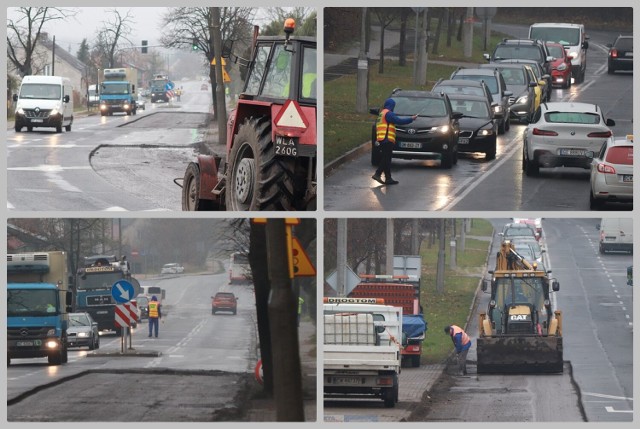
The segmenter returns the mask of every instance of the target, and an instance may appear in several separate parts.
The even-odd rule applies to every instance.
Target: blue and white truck
[[[100,110],[101,116],[113,115],[114,112],[121,112],[127,115],[135,115],[137,110],[137,97],[135,87],[137,83],[137,70],[133,68],[117,68],[113,69],[104,69],[103,74],[104,79],[100,84],[99,98],[100,102]]]
[[[36,358],[47,357],[50,365],[59,365],[67,362],[67,340],[68,314],[71,310],[72,294],[69,288],[69,279],[66,253],[61,251],[7,254],[7,364],[10,365],[12,358]]]

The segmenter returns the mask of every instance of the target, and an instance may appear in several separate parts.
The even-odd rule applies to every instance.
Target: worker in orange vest
[[[468,352],[472,344],[470,338],[463,329],[455,325],[449,325],[444,328],[444,332],[450,335],[456,349],[458,360],[458,375],[467,375],[466,362]]]
[[[152,337],[152,333],[155,333],[155,337],[158,338],[158,330],[159,328],[158,323],[160,318],[162,317],[161,312],[161,305],[158,301],[156,296],[154,295],[148,305],[149,333],[148,337]]]
[[[393,148],[396,142],[396,125],[404,125],[413,122],[417,117],[417,115],[405,118],[400,117],[393,112],[396,104],[392,98],[388,98],[385,102],[376,122],[376,147],[372,150],[380,150],[381,154],[378,167],[372,178],[382,184],[391,185],[400,183],[391,177],[391,164],[393,153]],[[384,182],[381,177],[382,172],[385,176]]]

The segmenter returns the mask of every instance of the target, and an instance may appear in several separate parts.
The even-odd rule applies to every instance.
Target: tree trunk
[[[442,29],[442,25],[444,17],[443,16],[443,11],[441,10],[439,15],[437,27],[432,50],[432,54],[437,55],[439,46],[440,37]]]
[[[455,21],[454,10],[451,8],[447,8],[447,40],[446,44],[447,48],[452,46],[452,41]]]
[[[252,273],[255,293],[257,321],[259,341],[263,372],[263,391],[269,395],[273,394],[273,370],[271,350],[271,341],[268,310],[268,302],[271,288],[268,275],[267,261],[266,233],[264,224],[256,224],[251,221],[250,232],[250,238],[249,261]]]
[[[380,45],[379,66],[379,74],[383,74],[384,72],[384,44],[385,30],[385,26],[381,24],[380,29],[381,27],[380,36]]]
[[[304,408],[302,398],[302,379],[297,327],[297,314],[298,302],[293,292],[288,263],[289,246],[284,219],[267,219],[266,233],[268,256],[269,276],[272,287],[268,305],[268,311],[271,331],[275,404],[277,421],[304,421]]]
[[[406,66],[406,55],[405,48],[407,32],[407,22],[410,10],[411,9],[403,8],[401,16],[400,37],[399,46],[399,66]]]

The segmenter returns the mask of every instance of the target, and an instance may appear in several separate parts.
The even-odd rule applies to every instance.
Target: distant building
[[[73,97],[75,105],[86,104],[88,66],[73,55],[62,48],[56,42],[54,50],[53,40],[49,38],[48,33],[42,32],[41,36],[33,56],[33,64],[32,66],[33,74],[40,75],[50,75],[63,76],[69,78],[73,86]],[[8,72],[17,75],[16,71],[9,68]],[[17,80],[21,80],[20,75]]]

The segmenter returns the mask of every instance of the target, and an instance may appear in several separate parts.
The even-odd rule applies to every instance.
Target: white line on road
[[[607,406],[606,405],[605,409],[607,412],[612,413],[633,413],[633,410],[615,410],[613,407]]]
[[[597,397],[602,398],[613,399],[620,400],[633,401],[633,398],[626,397],[622,396],[617,396],[605,394],[590,392],[583,392],[582,394],[584,395]]]

